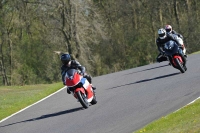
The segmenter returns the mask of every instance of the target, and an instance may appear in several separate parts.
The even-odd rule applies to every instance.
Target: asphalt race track
[[[93,78],[93,83],[97,88],[97,96],[98,104],[91,106],[87,109],[83,109],[80,103],[71,95],[67,94],[65,89],[41,102],[23,111],[0,123],[0,133],[131,133],[141,128],[147,124],[166,115],[179,109],[194,100],[200,96],[200,54],[195,54],[193,55],[189,55],[187,65],[188,69],[186,73],[182,74],[179,70],[175,69],[168,65],[168,62],[157,63],[144,66],[123,71],[97,77]]]

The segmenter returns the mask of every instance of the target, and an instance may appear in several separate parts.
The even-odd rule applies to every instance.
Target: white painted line
[[[188,105],[193,103],[197,100],[200,99],[200,97],[198,97],[198,98],[189,103]]]
[[[187,106],[193,103],[197,100],[200,99],[200,97],[197,98],[191,102],[179,109],[174,112],[174,113]]]
[[[22,109],[19,111],[1,120],[0,123],[1,123],[6,120],[19,113],[31,107],[32,106],[37,104],[41,102],[55,94],[63,90],[64,88],[65,90],[65,85],[64,87],[57,91],[44,98],[33,104],[26,107],[27,108]]]

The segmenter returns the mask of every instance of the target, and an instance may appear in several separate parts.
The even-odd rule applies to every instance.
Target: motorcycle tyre
[[[88,103],[87,99],[84,94],[82,94],[79,90],[77,93],[77,97],[79,101],[83,107],[83,108],[87,109],[89,107],[89,103]]]
[[[186,72],[185,71],[184,67],[180,62],[178,58],[176,58],[175,61],[176,65],[177,63],[177,67],[181,72],[182,73]]]

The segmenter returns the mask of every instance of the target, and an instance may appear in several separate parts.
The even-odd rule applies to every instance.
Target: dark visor
[[[159,34],[159,37],[161,37],[165,36],[165,33],[161,34]]]
[[[166,32],[170,32],[172,30],[170,29],[166,29]]]

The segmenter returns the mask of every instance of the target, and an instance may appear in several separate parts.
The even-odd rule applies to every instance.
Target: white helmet
[[[163,28],[162,28],[158,30],[158,34],[160,39],[165,39],[166,37],[166,30]]]
[[[166,25],[165,28],[166,32],[172,32],[172,26],[170,25]]]

